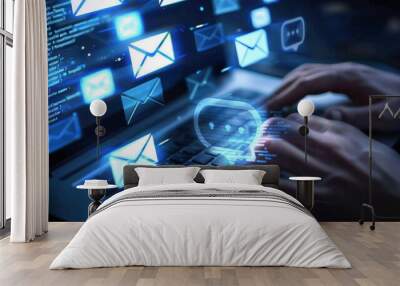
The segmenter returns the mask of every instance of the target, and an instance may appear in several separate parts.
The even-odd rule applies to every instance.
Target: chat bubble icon
[[[255,159],[254,147],[261,135],[261,131],[262,120],[260,114],[253,106],[246,102],[236,100],[215,98],[206,98],[198,103],[194,112],[194,126],[196,134],[200,142],[206,147],[211,149],[215,152],[224,156],[233,163],[239,161],[251,161]]]
[[[281,28],[281,41],[282,47],[284,51],[297,51],[300,45],[304,44],[305,36],[305,22],[303,17],[296,17],[298,18],[291,19],[284,22]]]

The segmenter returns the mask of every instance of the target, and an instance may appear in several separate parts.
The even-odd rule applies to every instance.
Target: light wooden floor
[[[393,285],[400,285],[400,223],[378,223],[376,232],[371,232],[366,225],[362,227],[355,223],[322,223],[323,227],[344,253],[353,265],[353,269],[348,270],[320,269],[302,269],[278,267],[222,267],[179,267],[175,268],[139,267],[104,269],[52,271],[48,270],[49,264],[73,236],[80,227],[81,223],[51,223],[48,235],[30,244],[10,244],[7,238],[0,241],[0,286],[35,285],[53,285],[57,286],[66,285],[70,286],[79,285],[132,285],[143,286],[164,285],[168,286],[191,285],[224,285],[229,286],[296,285],[359,285],[363,286],[376,285],[388,286]]]

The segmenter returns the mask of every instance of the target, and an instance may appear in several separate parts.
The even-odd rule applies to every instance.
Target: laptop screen
[[[224,88],[225,83],[244,83],[259,87],[260,92],[268,93],[279,84],[279,80],[295,67],[309,62],[332,63],[344,61],[355,61],[393,70],[400,67],[399,50],[400,20],[398,16],[399,4],[378,1],[310,0],[295,1],[285,0],[47,0],[48,47],[49,55],[49,141],[52,183],[72,187],[88,178],[98,177],[116,181],[121,180],[121,172],[114,171],[124,164],[139,162],[136,152],[140,146],[150,146],[153,153],[140,158],[151,164],[190,164],[187,158],[194,158],[201,152],[198,163],[235,164],[246,162],[268,163],[268,152],[261,153],[262,160],[241,153],[259,134],[262,122],[269,116],[263,105],[262,95],[255,95],[260,103],[253,105],[254,94],[241,90],[239,95],[225,94],[219,100],[207,99]],[[98,99],[105,101],[108,110],[101,120],[107,135],[101,139],[101,159],[96,161],[96,120],[89,110],[90,103]],[[250,71],[256,78],[247,77],[236,71]],[[121,152],[130,154],[129,160],[121,161]],[[189,143],[193,144],[179,153],[178,147]],[[217,147],[207,153],[202,148]],[[230,120],[238,114],[243,115],[237,120]],[[264,88],[262,81],[262,77],[268,81]],[[220,160],[222,153],[228,160]],[[330,103],[327,96],[321,100]]]
[[[133,118],[125,114],[135,103],[128,99],[133,96],[133,101],[142,88],[151,88],[151,83],[143,86],[150,79],[160,79],[164,105],[184,95],[188,92],[188,77],[211,66],[213,75],[234,68],[243,68],[280,76],[302,63],[315,61],[326,62],[345,60],[366,61],[373,64],[400,66],[398,52],[400,43],[396,40],[399,34],[399,20],[396,14],[398,4],[377,4],[370,0],[360,5],[358,1],[330,1],[226,0],[193,1],[189,0],[129,1],[112,0],[108,1],[72,0],[68,1],[47,0],[49,57],[49,112],[51,161],[56,164],[71,156],[79,150],[93,146],[93,130],[96,122],[89,112],[89,103],[96,98],[107,101],[108,111],[104,119],[111,128],[109,136],[129,126]],[[246,51],[261,40],[265,46],[255,47],[261,52],[248,56]],[[157,57],[145,57],[161,49]],[[63,132],[63,126],[68,126],[72,129]],[[134,122],[142,120],[137,115]]]
[[[108,110],[102,121],[108,126],[108,136],[112,136],[134,123],[125,112],[131,112],[136,100],[143,102],[147,99],[141,97],[144,91],[152,90],[152,83],[159,83],[161,91],[160,106],[169,103],[186,92],[186,77],[205,67],[211,66],[221,69],[225,66],[224,47],[223,43],[226,39],[224,28],[219,20],[214,15],[213,3],[209,1],[119,1],[115,0],[107,1],[73,0],[67,1],[47,0],[48,22],[49,64],[49,105],[50,147],[51,161],[54,166],[86,148],[93,147],[93,131],[96,122],[89,112],[89,104],[96,99],[101,99],[107,102]],[[150,115],[143,111],[135,115],[134,124]],[[67,125],[71,130],[64,130]]]
[[[130,111],[134,103],[127,98],[136,93],[141,93],[142,85],[152,79],[158,78],[162,86],[163,98],[166,104],[184,95],[188,91],[187,77],[208,67],[212,67],[213,74],[236,67],[247,68],[256,65],[267,67],[269,63],[278,63],[277,56],[281,51],[280,28],[283,20],[302,16],[300,6],[287,9],[277,1],[260,1],[256,0],[244,1],[232,0],[216,1],[167,0],[161,1],[122,1],[114,0],[106,1],[76,0],[65,1],[47,0],[49,57],[49,101],[50,149],[52,163],[56,164],[80,150],[93,146],[93,130],[96,122],[89,112],[89,105],[95,98],[107,101],[108,111],[104,119],[111,128],[107,135],[111,136],[131,123],[132,119],[126,119],[125,113]],[[255,56],[246,56],[247,45],[255,45],[261,35],[263,44],[259,54]],[[255,33],[243,38],[242,44],[235,45],[235,39],[239,36],[257,30],[263,33]],[[70,132],[62,132],[64,126],[72,127]],[[302,48],[297,50],[299,57],[306,50]],[[135,124],[141,120],[140,116],[135,116]],[[57,136],[60,132],[66,136]]]

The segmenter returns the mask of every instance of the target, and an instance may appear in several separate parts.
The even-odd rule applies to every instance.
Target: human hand
[[[341,206],[346,206],[353,209],[367,193],[368,188],[369,168],[368,162],[369,146],[368,137],[356,128],[343,122],[329,120],[316,116],[312,116],[309,124],[310,132],[308,139],[308,151],[309,156],[307,167],[304,162],[304,138],[299,134],[298,129],[303,123],[303,119],[297,114],[293,114],[285,118],[271,118],[266,121],[265,126],[266,133],[263,139],[264,148],[276,156],[275,163],[279,164],[282,169],[294,175],[309,175],[322,177],[323,181],[318,183],[317,194],[318,198],[324,201],[336,202]],[[400,157],[395,151],[383,144],[373,141],[374,170],[374,190],[375,198],[383,197],[400,198],[400,194],[396,186],[400,186],[400,179],[397,174],[397,166],[400,166]],[[273,130],[275,125],[285,126],[285,132],[278,139],[269,137],[269,129]],[[293,192],[295,188],[294,183],[283,180],[282,184],[284,189]],[[384,206],[388,205],[387,199]]]
[[[331,65],[319,64],[309,64],[303,65],[293,71],[286,76],[281,86],[274,93],[272,97],[267,104],[269,109],[278,109],[286,105],[292,104],[298,101],[307,95],[314,95],[330,91],[345,94],[359,107],[347,106],[333,107],[326,112],[326,117],[347,122],[362,129],[368,128],[368,95],[396,95],[400,94],[400,76],[363,65],[352,63],[340,63]],[[389,122],[392,118],[385,118],[376,125],[376,129],[382,131],[395,131],[400,130],[400,126]],[[377,115],[384,109],[384,103],[377,103],[372,106],[372,111],[373,115]]]
[[[294,70],[285,77],[282,84],[274,93],[272,97],[266,105],[272,109],[277,109],[298,101],[307,95],[314,95],[326,92],[333,92],[345,94],[355,103],[359,105],[367,105],[369,95],[398,95],[400,92],[400,76],[363,65],[354,63],[341,63],[337,64],[306,64],[301,66]]]

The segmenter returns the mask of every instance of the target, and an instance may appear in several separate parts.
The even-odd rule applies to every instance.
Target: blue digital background
[[[277,80],[293,68],[307,61],[328,61],[351,57],[371,59],[371,55],[344,48],[352,39],[348,32],[337,33],[335,39],[325,39],[322,35],[344,21],[331,15],[328,21],[314,12],[325,1],[231,0],[124,0],[47,0],[49,59],[49,138],[51,167],[50,176],[50,217],[55,220],[86,220],[88,200],[86,192],[74,189],[86,179],[101,178],[122,186],[122,167],[130,163],[159,164],[265,164],[276,158],[268,150],[255,147],[262,130],[262,122],[272,115],[285,114],[294,110],[266,111],[264,104]],[[265,93],[247,91],[223,92],[224,78],[240,67],[271,76],[271,86],[265,86]],[[96,160],[95,118],[89,113],[89,103],[95,99],[104,99],[109,107],[102,123],[108,131],[101,145],[102,159]],[[393,51],[387,50],[385,55],[373,56],[382,63],[391,62]],[[197,128],[195,120],[196,110],[205,102],[209,104],[199,116]],[[278,137],[285,132],[285,125],[269,131]],[[322,32],[315,24],[323,20],[326,24]],[[210,97],[219,99],[223,104],[206,101]],[[351,9],[346,19],[356,16]]]

